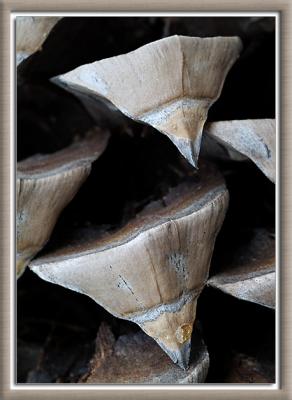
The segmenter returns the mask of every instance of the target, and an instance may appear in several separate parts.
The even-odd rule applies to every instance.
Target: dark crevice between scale
[[[241,19],[163,18],[66,18],[45,44],[42,51],[26,60],[18,69],[17,144],[19,161],[36,153],[52,153],[69,145],[75,137],[80,137],[94,126],[94,122],[78,100],[46,79],[88,62],[130,51],[146,43],[168,35],[179,34],[198,36],[238,35],[244,40],[244,49],[239,59],[228,74],[220,97],[210,110],[208,120],[263,118],[273,118],[275,114],[275,37],[273,21],[254,18],[249,27],[250,18]],[[92,229],[111,230],[132,218],[148,204],[162,197],[172,187],[176,186],[189,168],[169,139],[153,129],[126,119],[124,126],[112,128],[111,123],[111,110],[103,126],[111,130],[112,136],[105,152],[93,165],[91,174],[74,199],[62,213],[45,251],[58,246],[63,242],[76,239],[76,233],[86,241],[86,233]],[[116,319],[86,296],[43,281],[27,269],[17,284],[17,382],[77,382],[85,372],[93,352],[96,334],[101,321],[108,321],[116,336],[140,329],[132,323]],[[242,354],[257,359],[264,366],[265,375],[271,383],[274,379],[275,320],[273,311],[229,296],[211,288],[206,288],[199,299],[197,318],[202,322],[203,334],[209,350],[211,363],[207,382],[219,383],[236,381],[230,374],[234,367],[234,359],[242,361]],[[222,260],[228,259],[231,248],[235,247],[237,241],[247,237],[250,228],[266,227],[272,231],[275,225],[275,186],[251,163],[222,162],[217,164],[225,177],[230,196],[229,210],[216,242],[210,273],[216,272]],[[250,371],[240,378],[248,384],[255,372]]]
[[[153,129],[129,120],[125,130],[113,132],[108,147],[103,155],[93,165],[92,172],[76,196],[63,212],[55,228],[52,236],[44,252],[74,240],[87,240],[87,235],[93,229],[104,231],[110,231],[133,217],[152,201],[162,198],[167,191],[183,180],[187,171],[193,174],[193,170],[179,154],[174,145],[164,136]],[[19,382],[77,382],[86,371],[87,365],[94,351],[94,340],[101,320],[109,320],[115,334],[134,329],[132,324],[114,318],[89,298],[43,281],[27,270],[18,283],[18,310]],[[252,324],[268,319],[268,340],[264,345],[271,350],[274,346],[272,312],[255,312],[259,306],[243,304],[237,300],[208,288],[199,300],[198,319],[202,320],[203,330],[211,357],[211,366],[208,382],[228,381],[228,373],[233,367],[235,355],[246,354],[256,358],[252,336],[246,327],[253,329]],[[216,244],[211,270],[216,268],[216,262],[229,251],[235,240],[237,231],[264,224],[272,227],[274,223],[274,186],[252,163],[228,163],[222,162],[218,165],[225,177],[230,194],[230,207]],[[213,298],[216,304],[223,303],[223,309],[231,310],[235,315],[242,305],[242,326],[246,328],[241,335],[236,329],[233,314],[223,315],[226,325],[219,335],[214,337],[215,321],[221,326],[216,315],[220,315],[220,309],[212,310]],[[234,332],[238,340],[231,345],[225,337],[226,331]],[[273,376],[272,353],[266,362],[269,377]],[[246,334],[249,340],[244,342]],[[257,337],[254,343],[260,343]],[[31,332],[38,332],[37,337]]]
[[[197,317],[201,322],[203,329],[204,338],[207,345],[210,357],[210,367],[206,383],[275,383],[275,314],[273,310],[245,301],[234,298],[212,288],[205,288],[198,301]]]
[[[105,58],[120,54],[126,53],[150,42],[161,38],[163,31],[163,18],[148,17],[66,17],[59,21],[42,47],[42,49],[24,61],[19,68],[19,74],[22,80],[43,80],[69,71],[83,64],[90,63]]]
[[[69,71],[81,65],[117,55],[124,54],[150,42],[175,34],[181,35],[205,37],[216,36],[239,36],[243,42],[243,50],[239,58],[228,74],[220,97],[209,110],[209,121],[235,119],[260,118],[275,118],[275,18],[233,17],[193,17],[189,18],[179,17],[94,17],[90,18],[80,17],[67,17],[59,21],[44,44],[42,49],[27,59],[18,68],[18,82],[44,82],[48,79]]]
[[[164,207],[163,197],[167,195],[171,189],[190,179],[199,179],[199,174],[181,157],[173,144],[163,135],[157,132],[152,128],[131,122],[128,127],[127,133],[113,134],[103,155],[93,164],[92,171],[90,175],[75,197],[62,213],[52,235],[51,240],[42,252],[42,254],[57,248],[63,244],[84,242],[103,233],[110,233],[121,228],[143,211],[158,201],[160,207]]]
[[[62,149],[71,144],[76,137],[82,137],[86,132],[94,127],[94,122],[81,103],[73,96],[49,81],[47,82],[41,82],[25,83],[17,85],[17,160],[20,161],[36,154],[50,154]]]
[[[17,341],[16,345],[17,357],[17,383],[57,383],[76,382],[87,372],[90,360],[94,354],[96,334],[102,320],[108,323],[116,337],[129,332],[134,332],[139,329],[135,324],[126,321],[118,320],[86,296],[77,293],[39,279],[35,274],[28,269],[18,282],[17,317]]]
[[[269,231],[271,236],[275,235],[275,185],[267,179],[265,175],[252,163],[241,162],[235,163],[221,163],[217,164],[221,169],[225,177],[226,184],[229,192],[229,205],[225,219],[216,241],[210,269],[210,275],[214,275],[223,266],[230,263],[240,249],[245,245],[247,246],[252,240],[256,231],[263,229]]]

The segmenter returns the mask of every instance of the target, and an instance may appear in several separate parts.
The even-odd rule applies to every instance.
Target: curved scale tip
[[[189,162],[193,166],[197,169],[198,160],[201,144],[202,133],[204,124],[207,118],[207,114],[210,104],[210,100],[206,99],[196,99],[182,98],[164,106],[160,107],[154,111],[149,112],[139,117],[139,119],[155,128],[161,132],[168,136],[181,153]]]
[[[186,369],[188,366],[191,348],[191,340],[196,311],[197,298],[195,298],[183,305],[183,306],[177,310],[175,304],[173,311],[167,312],[161,312],[158,317],[150,319],[135,321],[147,334],[153,338],[171,359],[173,362],[178,364],[182,369]]]
[[[200,134],[193,140],[185,138],[180,138],[172,135],[168,135],[171,140],[181,153],[194,168],[198,169],[198,159],[200,151],[201,141],[201,134]]]
[[[191,350],[191,341],[189,338],[189,340],[175,350],[169,348],[165,346],[162,342],[158,341],[157,342],[160,346],[171,359],[171,360],[184,370],[187,370],[189,365],[190,354]]]

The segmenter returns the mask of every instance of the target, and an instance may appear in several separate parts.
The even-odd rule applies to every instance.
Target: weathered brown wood
[[[207,349],[201,337],[198,328],[194,333],[192,341],[192,351],[189,368],[185,371],[173,364],[163,351],[159,348],[155,341],[141,331],[136,333],[129,333],[121,336],[116,340],[110,329],[106,324],[101,324],[96,341],[96,351],[95,355],[91,361],[90,370],[80,381],[89,384],[104,384],[108,383],[127,384],[188,384],[201,383],[205,381],[208,372],[209,362],[209,357]]]
[[[270,384],[275,383],[274,365],[266,361],[258,360],[256,357],[247,355],[242,353],[235,353],[232,358],[230,362],[229,370],[224,379],[223,383],[231,383],[238,384],[243,383],[248,384]]]

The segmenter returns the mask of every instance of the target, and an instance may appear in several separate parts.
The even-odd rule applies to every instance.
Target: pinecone
[[[276,154],[275,94],[275,21],[273,17],[16,17],[17,100],[17,283],[17,383],[136,383],[153,384],[232,383],[273,383],[275,379],[275,206]]]

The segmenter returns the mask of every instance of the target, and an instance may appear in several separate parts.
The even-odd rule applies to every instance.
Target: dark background
[[[21,160],[37,153],[52,153],[70,144],[75,137],[83,134],[97,123],[87,112],[77,98],[50,82],[50,78],[84,64],[130,51],[146,43],[174,34],[196,36],[240,36],[244,45],[241,55],[228,74],[220,97],[210,109],[208,121],[235,119],[275,118],[275,18],[217,17],[93,17],[89,18],[69,17],[58,22],[40,51],[27,59],[17,69],[17,158]],[[112,110],[101,112],[97,109],[98,126],[111,130],[112,135],[107,150],[93,165],[91,175],[70,204],[61,215],[50,241],[44,251],[69,239],[73,232],[91,227],[111,227],[132,216],[131,204],[141,204],[158,197],[163,190],[173,184],[169,166],[177,163],[181,156],[169,140],[151,128],[134,122]],[[138,329],[135,325],[114,318],[89,298],[41,280],[27,269],[17,284],[17,382],[76,382],[87,370],[89,361],[93,353],[96,334],[101,321],[107,321],[116,336]],[[198,302],[198,316],[211,359],[207,382],[253,382],[258,379],[274,382],[275,315],[272,310],[236,299],[210,288],[205,288]],[[233,256],[241,242],[250,240],[250,231],[262,228],[275,230],[275,187],[252,163],[219,162],[218,166],[224,174],[230,194],[230,208],[217,241],[210,271],[211,275],[218,270],[226,256]],[[258,362],[257,369],[246,366],[250,356]],[[119,115],[117,123],[115,115]]]

